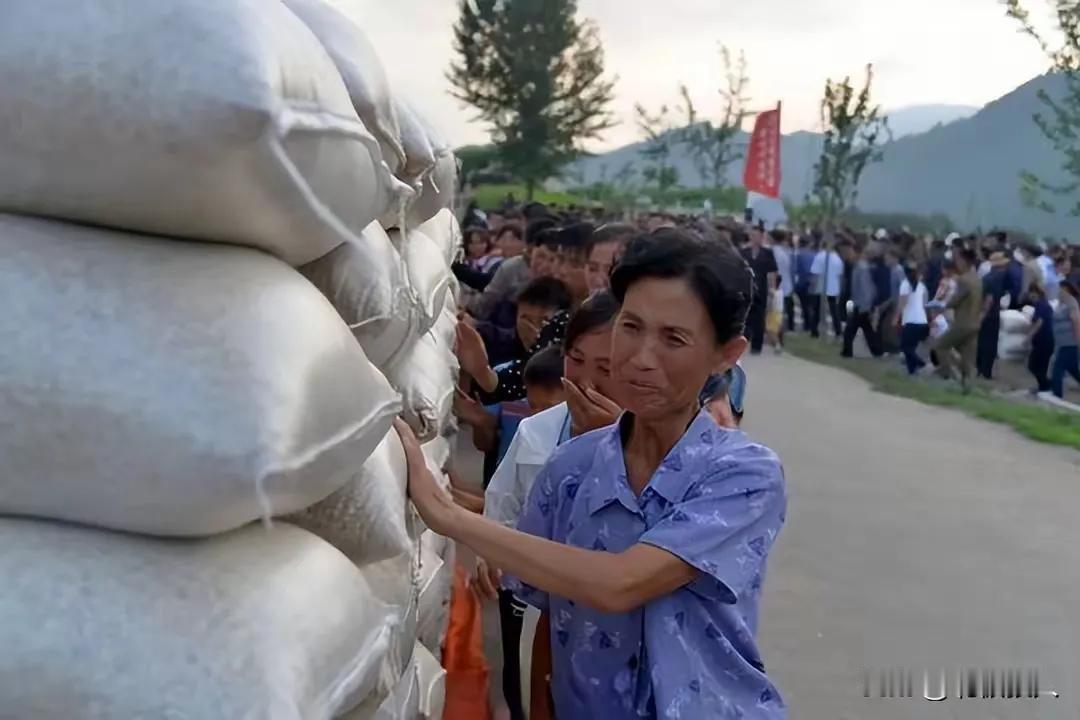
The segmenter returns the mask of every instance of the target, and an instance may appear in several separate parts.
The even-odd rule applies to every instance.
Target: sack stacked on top
[[[998,355],[1000,359],[1013,360],[1021,360],[1026,358],[1030,350],[1030,341],[1028,337],[1034,315],[1034,307],[1028,305],[1022,310],[1001,310],[1000,321],[999,344]]]
[[[401,718],[432,714],[441,703],[438,674],[417,644],[421,572],[420,532],[407,499],[403,456],[390,422],[402,409],[425,437],[449,433],[454,376],[449,265],[459,230],[450,212],[457,166],[451,152],[412,110],[403,114],[363,33],[317,0],[181,0],[117,5],[116,0],[8,0],[0,30],[0,164],[0,293],[6,304],[0,324],[0,534],[7,591],[0,600],[0,697],[13,717],[57,718],[204,717],[328,718],[395,705],[386,699],[404,694]],[[435,237],[409,244],[410,234],[437,216]],[[64,590],[80,587],[78,604]]]

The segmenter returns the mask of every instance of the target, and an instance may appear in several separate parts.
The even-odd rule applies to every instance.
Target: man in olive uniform
[[[953,349],[959,353],[961,362],[960,366],[961,382],[964,392],[969,392],[974,374],[979,332],[983,316],[983,283],[976,270],[977,256],[973,249],[965,248],[954,253],[953,259],[957,269],[956,289],[946,307],[953,310],[954,318],[949,330],[940,338],[935,349],[940,360],[939,373],[946,378],[952,378],[954,361],[952,354]]]

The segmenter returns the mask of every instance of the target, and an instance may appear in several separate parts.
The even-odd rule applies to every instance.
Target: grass
[[[881,361],[869,359],[845,359],[840,357],[837,345],[793,333],[785,338],[785,349],[798,357],[851,372],[868,381],[875,391],[911,399],[929,405],[954,408],[981,419],[1010,426],[1025,437],[1044,443],[1080,449],[1080,414],[1047,408],[1031,403],[1016,401],[995,394],[983,388],[976,388],[967,396],[956,386],[909,377],[903,370]]]

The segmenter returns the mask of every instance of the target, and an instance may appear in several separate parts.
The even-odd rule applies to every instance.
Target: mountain
[[[979,111],[978,107],[959,105],[935,104],[912,106],[891,110],[886,113],[893,138],[896,139],[926,132],[939,125],[946,125],[954,121],[970,117]]]
[[[859,209],[876,212],[945,213],[962,229],[1009,227],[1039,234],[1080,237],[1080,219],[1063,214],[1052,215],[1023,205],[1019,196],[1020,172],[1026,169],[1053,183],[1063,180],[1062,159],[1032,121],[1032,116],[1043,109],[1037,93],[1042,90],[1059,97],[1065,93],[1065,77],[1049,73],[1034,79],[971,115],[945,124],[936,124],[925,132],[897,138],[883,146],[883,161],[867,169],[860,184]],[[812,186],[813,167],[820,153],[822,136],[808,132],[797,132],[782,137],[782,196],[801,203]],[[572,183],[590,183],[611,178],[628,164],[643,167],[640,142],[604,154],[583,158],[572,165],[566,175]],[[683,186],[699,187],[705,184],[694,164],[692,149],[678,144],[672,158]],[[741,184],[742,162],[729,166],[728,183]],[[901,110],[900,117],[943,118],[949,115],[920,110],[914,116]],[[744,143],[748,140],[744,133],[739,140]]]

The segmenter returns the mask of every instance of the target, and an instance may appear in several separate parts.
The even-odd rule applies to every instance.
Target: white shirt
[[[825,294],[829,297],[836,297],[840,295],[843,277],[844,265],[842,258],[834,251],[827,252],[823,250],[816,255],[811,268],[811,273],[817,277],[818,287],[822,287],[820,277],[827,274],[825,284]]]
[[[772,248],[779,275],[781,279],[780,288],[784,297],[788,297],[792,295],[794,291],[794,281],[792,263],[792,254],[785,246],[777,245]]]
[[[1049,282],[1051,278],[1057,276],[1054,260],[1046,254],[1042,254],[1036,260],[1042,272],[1042,277],[1044,285]]]
[[[899,293],[901,298],[907,298],[902,317],[902,324],[907,325],[926,325],[928,321],[926,309],[928,290],[922,282],[918,282],[913,292],[909,279],[905,279],[901,284]]]
[[[558,445],[561,437],[568,432],[570,419],[567,404],[563,403],[521,421],[502,461],[498,466],[485,493],[484,516],[508,527],[515,527],[536,478]]]

